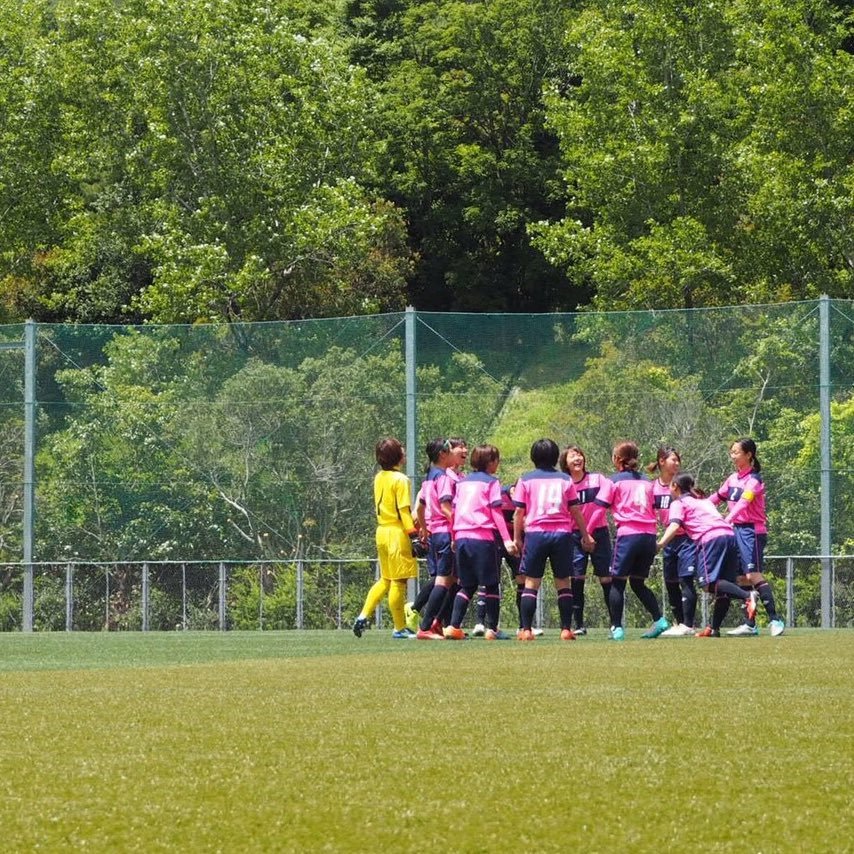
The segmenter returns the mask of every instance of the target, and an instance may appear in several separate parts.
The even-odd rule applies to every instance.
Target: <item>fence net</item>
[[[833,554],[851,554],[854,541],[854,302],[831,300],[685,311],[527,315],[407,313],[283,323],[131,327],[40,324],[35,327],[35,474],[32,554],[37,567],[71,562],[364,560],[373,556],[372,484],[376,438],[415,430],[416,447],[408,449],[418,484],[425,442],[436,436],[462,436],[471,446],[488,441],[501,448],[501,480],[511,481],[529,466],[530,443],[543,436],[584,447],[590,470],[607,471],[614,440],[634,438],[650,462],[659,443],[676,446],[703,489],[717,488],[731,470],[727,452],[731,439],[748,434],[756,439],[767,487],[771,552],[780,555],[820,554],[822,347],[827,353],[827,385],[831,400],[830,527]],[[0,562],[0,592],[8,615],[17,612],[23,544],[26,364],[23,325],[0,326]],[[407,423],[407,353],[415,378],[414,425]],[[210,578],[191,583],[202,597]]]

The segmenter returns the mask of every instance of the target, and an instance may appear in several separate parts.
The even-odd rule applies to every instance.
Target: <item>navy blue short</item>
[[[544,578],[546,562],[549,561],[554,579],[565,579],[571,577],[572,573],[574,548],[572,536],[568,531],[526,532],[524,543],[522,565],[521,570],[527,577],[540,579]]]
[[[451,533],[436,533],[429,535],[428,545],[427,566],[430,577],[447,577],[454,574],[454,555],[451,545]]]
[[[499,584],[499,570],[500,564],[499,551],[494,540],[466,539],[456,539],[456,560],[458,580],[461,587],[491,586]]]
[[[698,580],[704,588],[720,580],[735,582],[739,573],[740,559],[735,537],[728,533],[696,546],[697,570]]]
[[[740,575],[746,575],[750,573],[762,573],[764,569],[764,552],[767,541],[767,534],[756,534],[753,524],[737,524],[733,527],[740,557]]]
[[[607,527],[600,527],[591,532],[595,543],[593,552],[588,553],[581,548],[581,531],[573,531],[572,535],[574,546],[573,569],[573,577],[582,577],[586,574],[588,563],[592,563],[594,574],[598,577],[609,577],[612,554],[610,532]]]
[[[696,551],[694,542],[686,535],[682,535],[675,538],[665,546],[662,552],[664,581],[674,583],[681,579],[694,577],[696,570]]]
[[[647,578],[654,559],[657,553],[655,534],[618,534],[615,542],[612,563],[610,571],[611,576],[624,578],[633,577]]]

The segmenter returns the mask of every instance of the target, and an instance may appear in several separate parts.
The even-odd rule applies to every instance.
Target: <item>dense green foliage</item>
[[[367,313],[400,308],[407,300],[426,310],[571,310],[592,300],[598,308],[685,306],[850,295],[854,252],[848,225],[854,213],[852,28],[844,4],[822,0],[734,0],[702,6],[659,0],[494,0],[341,0],[226,0],[212,5],[201,0],[1,0],[0,5],[0,312],[8,319],[181,322],[278,319]]]

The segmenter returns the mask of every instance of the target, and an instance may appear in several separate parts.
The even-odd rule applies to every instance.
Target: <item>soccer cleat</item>
[[[414,635],[408,628],[404,627],[403,629],[392,631],[392,639],[408,639]]]
[[[495,640],[509,640],[510,636],[506,633],[500,630],[485,629],[484,636],[486,640],[494,641]]]
[[[361,637],[363,632],[369,628],[369,620],[364,617],[358,617],[354,622],[352,628],[353,632],[356,637]]]
[[[748,598],[745,603],[745,609],[748,620],[751,621],[754,619],[757,609],[758,595],[757,591],[751,590]]]
[[[444,632],[443,632],[445,639],[456,640],[462,640],[466,638],[465,632],[460,628],[452,626],[444,627]]]
[[[485,625],[478,623],[473,628],[471,633],[473,637],[481,637],[485,636],[486,630]]]
[[[534,641],[535,637],[531,629],[520,629],[517,633],[517,639],[521,641]]]
[[[777,619],[770,622],[770,633],[772,637],[776,637],[782,635],[785,629],[785,623],[781,619]]]
[[[742,624],[734,629],[726,631],[727,636],[759,636],[759,630],[757,627],[746,624]]]
[[[415,636],[418,640],[444,640],[444,635],[437,634],[430,630],[421,630],[419,629]]]
[[[533,635],[534,638],[542,636],[544,634],[544,630],[541,628],[532,628],[531,631]]]
[[[436,634],[443,635],[443,624],[438,618],[434,619],[430,627],[430,631]]]
[[[663,616],[654,622],[652,626],[647,632],[643,633],[641,637],[647,639],[653,639],[658,637],[668,629],[670,625],[667,619]]]
[[[413,607],[413,603],[407,602],[404,606],[405,626],[414,632],[418,632],[420,620],[420,615]]]
[[[575,637],[583,636],[587,636],[588,632],[585,626],[579,626],[574,631]]]
[[[661,637],[677,637],[694,636],[694,629],[683,624],[672,625],[669,629],[661,633]]]
[[[707,626],[696,633],[695,637],[720,637],[720,631],[712,629],[711,626]]]
[[[623,641],[625,637],[625,633],[622,626],[611,627],[610,634],[610,639],[616,641]]]
[[[571,641],[576,639],[575,633],[571,629],[565,628],[561,630],[560,639],[564,641]]]

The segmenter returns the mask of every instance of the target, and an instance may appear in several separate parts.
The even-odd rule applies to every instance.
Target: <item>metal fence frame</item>
[[[337,594],[335,627],[340,630],[349,628],[349,622],[345,617],[343,569],[347,567],[365,567],[364,591],[360,587],[360,598],[367,590],[367,583],[379,576],[376,559],[362,558],[317,560],[303,558],[292,561],[195,561],[55,562],[33,564],[33,569],[61,573],[64,568],[65,631],[74,631],[75,603],[75,580],[81,572],[102,572],[104,576],[105,605],[104,626],[108,631],[112,622],[110,607],[111,574],[119,567],[139,568],[141,575],[141,632],[151,631],[151,566],[173,568],[181,576],[181,618],[174,629],[183,630],[191,629],[188,613],[187,566],[206,568],[216,575],[216,628],[220,631],[230,630],[228,603],[229,569],[247,567],[257,568],[259,575],[258,631],[267,629],[263,575],[270,567],[293,566],[295,574],[295,605],[294,630],[306,629],[306,581],[314,565],[337,567]],[[854,563],[854,555],[766,555],[766,562],[785,562],[785,576],[778,572],[774,576],[785,579],[784,613],[787,625],[794,626],[797,618],[795,584],[798,577],[797,564],[802,561],[821,562],[821,590],[829,590],[829,597],[821,596],[820,624],[822,628],[834,628],[838,626],[835,597],[837,583],[837,564],[844,561]],[[554,609],[554,593],[550,584],[544,584],[538,605],[537,622],[541,625],[550,625],[549,611]],[[419,586],[426,578],[426,571],[422,561],[420,577],[410,584],[409,596],[414,596]],[[0,564],[0,569],[20,573],[25,578],[23,563]],[[704,623],[708,622],[708,602],[706,596],[700,596],[700,615]],[[374,616],[375,626],[383,628],[385,611],[380,606]],[[662,584],[662,608],[666,612],[668,605]],[[660,571],[655,571],[652,580],[660,579]],[[510,610],[505,599],[504,614]]]

